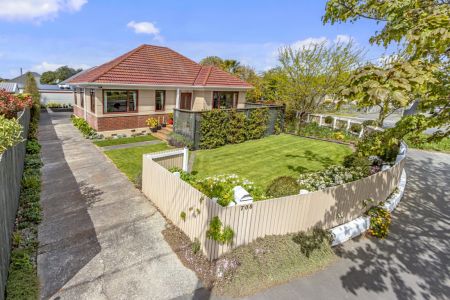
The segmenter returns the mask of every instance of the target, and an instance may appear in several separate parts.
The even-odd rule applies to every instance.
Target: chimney
[[[23,75],[22,66],[20,69],[20,76],[22,76]]]

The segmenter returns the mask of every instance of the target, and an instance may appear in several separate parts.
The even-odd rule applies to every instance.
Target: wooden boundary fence
[[[197,238],[200,242],[202,250],[210,260],[214,259],[236,247],[250,243],[260,237],[271,235],[280,235],[302,231],[306,231],[315,227],[329,229],[350,221],[362,215],[368,209],[364,205],[364,201],[371,197],[378,203],[387,199],[398,185],[404,165],[405,152],[401,154],[393,167],[370,176],[353,182],[302,195],[294,195],[280,198],[254,202],[248,205],[228,207],[222,207],[211,200],[199,191],[161,166],[169,164],[164,160],[171,160],[170,166],[179,163],[177,167],[181,168],[181,153],[176,156],[172,155],[165,158],[159,152],[157,161],[153,160],[151,155],[143,155],[143,172],[142,189],[144,193],[162,212],[169,219],[187,235],[192,240]],[[214,241],[206,238],[206,232],[209,226],[209,222],[215,216],[219,217],[224,226],[230,226],[235,233],[233,241],[230,245],[220,245]],[[180,217],[184,211],[185,218]]]
[[[28,108],[19,114],[18,119],[23,128],[22,135],[24,141],[0,154],[0,299],[3,299],[10,260],[11,242],[11,237],[18,207],[19,195],[21,186],[21,182],[24,164],[26,139],[28,132],[30,117],[30,110]]]

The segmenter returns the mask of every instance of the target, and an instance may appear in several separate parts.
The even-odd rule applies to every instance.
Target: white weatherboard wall
[[[67,104],[74,104],[74,98],[73,93],[72,91],[58,92],[49,92],[41,91],[40,93],[41,97],[40,101],[44,104],[48,104],[50,102],[54,103]]]

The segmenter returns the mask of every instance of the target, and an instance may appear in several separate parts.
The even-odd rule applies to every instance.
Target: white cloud
[[[62,66],[67,65],[72,68],[78,69],[79,68],[86,69],[90,68],[90,66],[85,64],[65,64],[49,63],[45,61],[41,63],[33,66],[30,71],[34,71],[42,74],[44,72],[49,71],[53,71]]]
[[[346,44],[352,41],[354,41],[354,40],[351,36],[347,35],[337,35],[335,39],[334,38],[334,43],[339,43]]]
[[[308,38],[303,40],[297,41],[291,44],[291,47],[298,50],[307,50],[314,46],[314,45],[318,45],[324,43],[329,43],[329,40],[325,37],[320,37],[316,38],[310,37]]]
[[[59,13],[64,11],[73,12],[79,11],[87,2],[87,0],[1,0],[0,19],[11,21],[28,21],[39,22],[57,17]]]
[[[163,38],[160,34],[160,29],[156,27],[154,23],[150,22],[140,22],[130,21],[127,25],[127,27],[133,29],[135,33],[140,34],[146,34],[151,35],[153,36],[155,40],[160,40]]]

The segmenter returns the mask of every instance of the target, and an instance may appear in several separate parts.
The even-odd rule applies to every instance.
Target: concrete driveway
[[[450,293],[450,155],[416,150],[410,150],[406,166],[408,181],[404,197],[394,213],[389,237],[384,240],[362,238],[346,243],[339,251],[340,260],[329,268],[311,276],[295,280],[285,285],[279,286],[247,299],[449,299]]]
[[[42,157],[44,164],[42,171],[42,190],[41,201],[43,209],[43,221],[39,227],[38,273],[41,281],[41,299],[169,299],[192,292],[200,286],[194,272],[184,267],[164,239],[161,233],[165,226],[166,222],[157,210],[103,154],[89,141],[83,138],[76,128],[72,125],[69,118],[70,114],[60,113],[50,114],[44,113],[41,117],[39,140],[42,145]]]

